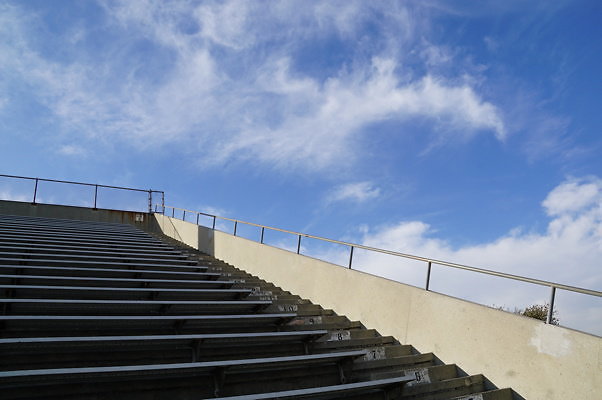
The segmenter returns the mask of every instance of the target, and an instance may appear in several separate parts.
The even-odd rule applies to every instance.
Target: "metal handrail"
[[[167,208],[172,209],[172,217],[175,217],[175,210],[182,211],[182,220],[185,220],[186,213],[197,214],[196,222],[198,226],[200,215],[213,218],[212,229],[215,229],[216,219],[234,222],[234,228],[233,233],[236,237],[238,223],[257,227],[261,229],[261,236],[260,243],[263,243],[264,233],[265,229],[281,232],[298,236],[297,249],[297,254],[300,254],[301,238],[304,237],[342,245],[350,247],[350,254],[348,268],[352,270],[353,253],[355,248],[366,250],[409,259],[426,262],[427,264],[427,270],[425,290],[429,290],[430,278],[432,265],[438,265],[475,272],[479,273],[548,287],[551,289],[550,298],[546,323],[551,323],[553,318],[553,312],[556,289],[560,289],[564,290],[593,296],[602,297],[602,292],[543,280],[516,275],[455,263],[383,249],[313,235],[264,225],[232,218],[224,217],[215,215],[162,204],[163,211]]]
[[[161,193],[161,201],[162,207],[165,203],[164,198],[164,191],[149,189],[144,189],[124,187],[108,185],[80,182],[59,180],[43,178],[19,176],[12,175],[0,174],[0,177],[9,178],[31,180],[35,181],[35,185],[34,190],[32,204],[36,204],[37,193],[38,189],[38,182],[51,182],[95,187],[94,200],[94,209],[97,209],[98,192],[98,188],[106,188],[124,190],[148,193],[148,212],[151,213],[153,201],[152,202],[153,193]]]

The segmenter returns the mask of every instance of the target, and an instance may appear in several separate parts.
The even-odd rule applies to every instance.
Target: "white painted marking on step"
[[[342,330],[340,331],[332,332],[329,337],[328,341],[336,341],[351,340],[351,332],[347,330]]]
[[[286,304],[282,305],[278,305],[278,310],[281,312],[297,312],[298,310],[298,305],[292,304]]]
[[[304,317],[303,320],[305,324],[321,324],[322,322],[322,318],[321,316],[318,316],[314,317]]]
[[[406,376],[409,376],[416,380],[407,383],[406,385],[409,386],[413,386],[415,385],[431,383],[430,377],[428,373],[428,369],[424,368],[420,369],[408,370],[404,372],[406,372]]]
[[[377,360],[385,359],[386,357],[386,349],[383,347],[379,347],[375,348],[369,349],[368,353],[362,357],[362,360],[366,361]]]
[[[260,295],[259,300],[264,301],[274,301],[278,299],[278,296],[261,296]]]

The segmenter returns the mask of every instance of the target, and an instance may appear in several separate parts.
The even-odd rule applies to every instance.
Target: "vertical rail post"
[[[160,192],[162,193],[162,204],[161,202],[162,209],[162,213],[164,216],[165,212],[165,199],[164,192]]]
[[[354,250],[354,246],[350,246],[350,253],[348,267],[350,269],[352,269],[353,254]]]
[[[97,209],[97,198],[98,188],[98,184],[95,185],[94,203],[94,209]]]
[[[548,312],[547,316],[546,321],[547,324],[551,324],[553,320],[553,316],[554,306],[556,287],[555,286],[551,286],[551,291],[549,304],[548,308]]]
[[[157,210],[158,205],[155,205],[154,211],[156,214]]]
[[[264,242],[264,233],[265,227],[262,226],[261,231],[260,243],[263,244]]]
[[[426,281],[425,290],[429,291],[430,280],[432,264],[430,261],[428,263]]]
[[[148,212],[151,213],[152,213],[152,189],[149,189],[148,192]]]
[[[36,204],[36,200],[38,184],[38,178],[35,178],[35,184],[34,191],[33,200],[32,204],[34,205]]]
[[[216,221],[216,217],[214,214],[213,218],[212,229],[215,230]]]
[[[297,250],[297,254],[300,254],[301,238],[302,237],[300,233],[298,236]]]
[[[186,210],[183,210],[183,213],[182,220],[185,221]]]
[[[235,221],[234,225],[234,229],[233,234],[235,237],[237,233],[237,222],[239,221]]]
[[[172,218],[176,217],[175,216],[175,207],[172,207]]]
[[[197,212],[196,220],[196,224],[199,225],[199,215],[201,215]]]

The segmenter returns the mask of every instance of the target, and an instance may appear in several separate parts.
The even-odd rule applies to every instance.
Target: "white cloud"
[[[358,182],[345,184],[335,187],[326,197],[326,203],[330,204],[335,202],[348,201],[359,203],[365,202],[369,200],[377,199],[381,193],[380,188],[376,187],[370,182],[364,181],[366,182]]]
[[[404,40],[410,41],[417,26],[407,8],[398,5],[392,9],[355,2],[342,2],[339,8],[318,3],[313,7],[299,7],[295,3],[279,2],[268,8],[241,1],[210,2],[194,5],[180,3],[103,1],[109,31],[124,34],[99,56],[101,61],[88,62],[88,57],[74,57],[68,62],[48,58],[35,48],[28,18],[14,11],[3,29],[10,39],[2,44],[2,65],[35,90],[36,98],[51,111],[66,131],[75,132],[73,140],[83,133],[95,140],[116,139],[142,147],[174,143],[186,149],[203,148],[209,156],[203,161],[218,166],[234,160],[260,162],[281,168],[293,166],[316,171],[337,165],[350,167],[357,152],[355,137],[368,135],[367,126],[384,121],[404,121],[413,117],[427,118],[452,138],[469,136],[478,131],[491,131],[501,140],[505,135],[505,125],[499,109],[479,95],[474,87],[428,74],[410,79],[413,74],[387,46],[371,58],[354,60],[341,64],[325,78],[312,76],[295,67],[291,49],[300,48],[306,39],[334,33],[349,40],[363,24],[379,17]],[[425,51],[431,61],[449,58],[442,49],[430,45]],[[142,42],[157,52],[155,56],[137,55],[134,50]],[[76,54],[85,41],[86,34],[81,32],[70,50]],[[383,42],[392,39],[383,34]]]
[[[394,72],[400,66],[392,59],[374,58],[369,66],[329,79],[322,85],[309,78],[301,79],[291,76],[288,60],[279,60],[271,75],[274,79],[260,79],[259,83],[270,82],[264,85],[263,90],[278,95],[281,101],[299,106],[285,111],[281,123],[274,127],[256,126],[247,128],[239,135],[223,144],[218,153],[221,160],[233,157],[244,157],[258,159],[281,166],[302,165],[314,169],[320,169],[352,159],[356,150],[353,146],[355,135],[368,133],[361,130],[373,123],[389,120],[401,121],[414,117],[426,117],[446,125],[448,130],[461,137],[469,136],[479,130],[491,130],[500,140],[505,137],[504,123],[497,108],[490,103],[483,101],[469,85],[454,86],[428,75],[418,81],[403,85]]]
[[[81,146],[72,144],[67,144],[69,145],[63,145],[58,148],[57,152],[62,155],[69,156],[83,156],[87,154],[87,151],[82,147]]]
[[[514,229],[494,241],[456,248],[444,240],[436,237],[431,226],[421,221],[404,221],[384,226],[364,228],[361,239],[357,241],[364,245],[483,268],[553,282],[596,290],[602,290],[602,271],[599,266],[602,255],[602,179],[594,177],[579,179],[571,178],[554,188],[542,203],[550,218],[545,232],[537,233]],[[431,277],[431,289],[488,305],[505,306],[510,309],[549,301],[549,288],[482,275],[434,265]],[[424,288],[426,277],[426,263],[360,250],[354,253],[354,268]],[[558,290],[556,307],[559,311],[561,324],[602,335],[602,299]],[[345,265],[348,259],[348,248],[337,251],[328,251],[323,255]],[[314,254],[321,258],[322,254]]]

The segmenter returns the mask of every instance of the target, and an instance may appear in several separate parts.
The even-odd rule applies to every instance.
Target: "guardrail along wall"
[[[311,258],[166,216],[155,214],[157,231],[225,261],[323,306],[377,329],[382,335],[392,335],[403,343],[411,344],[422,352],[433,352],[446,363],[456,363],[468,374],[483,373],[499,387],[510,386],[526,399],[596,399],[602,389],[602,338],[561,327],[545,324],[539,321],[403,284]]]

